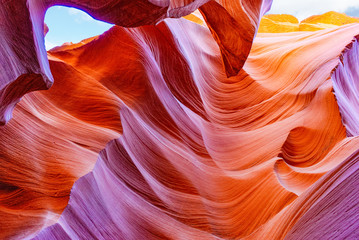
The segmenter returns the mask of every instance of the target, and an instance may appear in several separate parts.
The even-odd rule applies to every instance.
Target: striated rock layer
[[[329,28],[335,28],[335,27],[353,23],[359,23],[359,18],[351,17],[341,13],[331,11],[324,14],[312,16],[299,22],[297,18],[291,15],[285,14],[269,14],[264,16],[261,20],[258,32],[268,32],[272,33],[281,32],[307,31],[314,31],[321,30]]]
[[[335,93],[342,116],[343,122],[346,128],[348,136],[359,136],[359,123],[358,106],[359,100],[358,96],[359,90],[358,86],[359,80],[359,75],[358,67],[357,63],[359,59],[359,49],[358,36],[356,36],[352,43],[349,44],[341,56],[340,61],[337,67],[333,72],[332,77]]]
[[[185,20],[167,20],[156,26],[127,29],[115,27],[103,35],[80,48],[59,50],[50,53],[82,72],[90,74],[123,100],[120,110],[123,134],[119,139],[113,141],[101,152],[94,170],[74,185],[69,203],[58,223],[41,232],[36,238],[43,239],[60,238],[147,239],[181,239],[236,238],[273,239],[282,238],[289,232],[286,228],[274,235],[274,221],[278,216],[295,213],[295,208],[308,190],[320,178],[356,151],[358,138],[347,138],[336,100],[332,92],[331,71],[339,64],[341,53],[359,31],[358,25],[349,25],[325,31],[283,34],[258,34],[244,67],[236,77],[228,78],[222,66],[220,52],[207,29]],[[125,97],[128,83],[137,87],[127,92],[138,92],[136,98]],[[109,77],[108,65],[116,70]],[[123,50],[111,54],[116,45]],[[291,219],[293,226],[301,217]],[[105,59],[95,54],[101,50]],[[282,226],[290,228],[287,220]]]
[[[78,8],[85,11],[97,19],[121,26],[132,27],[150,24],[154,24],[167,17],[178,18],[189,14],[210,0],[103,0],[99,1],[77,0],[21,0],[15,1],[1,0],[0,11],[0,28],[2,45],[0,49],[1,74],[0,79],[0,124],[4,125],[11,118],[13,109],[22,96],[31,91],[47,89],[52,85],[53,79],[47,59],[44,43],[44,18],[46,10],[51,6],[60,5]],[[251,46],[255,31],[261,17],[270,8],[272,0],[261,0],[249,1],[241,0],[230,2],[223,0],[211,1],[202,8],[203,14],[222,51],[228,76],[236,75],[242,66]],[[230,39],[235,37],[242,44],[234,46]],[[217,12],[221,12],[224,15],[219,18]],[[243,31],[239,31],[236,27],[240,27]],[[246,46],[240,49],[240,45]]]
[[[11,239],[35,238],[40,239],[285,239],[344,239],[357,237],[357,203],[358,147],[355,86],[359,25],[355,23],[319,30],[313,25],[311,31],[295,32],[277,26],[293,17],[273,17],[277,22],[263,22],[277,33],[256,33],[260,18],[270,8],[270,1],[107,1],[40,1],[5,2],[0,7],[1,15],[15,21],[10,15],[11,11],[29,12],[31,26],[24,24],[24,35],[6,31],[10,25],[0,25],[4,45],[0,49],[3,71],[0,79],[4,87],[1,104],[4,123],[10,119],[11,110],[22,95],[30,91],[44,89],[53,84],[51,90],[28,93],[14,110],[13,118],[0,131],[0,238]],[[45,55],[43,48],[43,31],[36,22],[40,23],[46,8],[54,4],[79,7],[99,19],[125,26],[116,26],[100,36],[89,39],[80,44],[57,47]],[[181,17],[198,8],[203,17],[196,13],[183,19],[167,19],[156,25],[127,28],[156,22],[166,17]],[[24,46],[30,55],[14,54]],[[323,16],[315,24],[326,23]]]

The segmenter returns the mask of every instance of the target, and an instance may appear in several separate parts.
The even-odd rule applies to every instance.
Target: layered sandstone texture
[[[358,19],[332,12],[299,21],[291,15],[264,15],[272,6],[269,0],[197,1],[125,0],[108,1],[70,0],[28,0],[10,1],[0,0],[0,120],[3,125],[0,129],[0,239],[310,239],[356,239],[359,235],[359,139],[358,88],[359,28]],[[55,5],[71,6],[84,10],[97,19],[116,24],[104,34],[73,44],[62,45],[46,52],[44,45],[44,16],[48,8]]]

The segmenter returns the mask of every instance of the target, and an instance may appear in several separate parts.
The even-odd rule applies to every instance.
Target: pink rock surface
[[[44,42],[44,17],[47,9],[52,6],[59,5],[75,7],[85,11],[97,19],[121,26],[130,27],[153,24],[167,17],[181,17],[189,14],[209,0],[191,0],[187,1],[175,0],[103,0],[99,1],[77,0],[30,0],[8,1],[2,0],[0,7],[0,21],[4,23],[0,26],[2,46],[0,50],[1,73],[0,78],[0,124],[3,125],[11,118],[12,112],[16,104],[24,94],[33,91],[47,89],[52,85],[53,79],[48,63]],[[212,2],[206,5],[221,9],[224,8],[233,14],[234,19],[245,23],[248,34],[241,34],[235,33],[234,37],[241,39],[250,47],[260,16],[270,7],[271,0],[253,2],[249,3],[240,1],[231,3],[222,0],[218,0],[218,3]],[[229,47],[227,34],[215,33],[232,29],[238,24],[218,21],[218,24],[213,21],[216,15],[216,11],[208,11],[204,14],[211,19],[210,25],[222,49],[230,48],[224,51],[230,51],[234,47]],[[234,70],[227,70],[229,75],[236,75],[244,62],[243,58],[238,66],[231,59],[229,63],[236,66]],[[243,53],[236,48],[232,54],[238,57]],[[222,52],[226,63],[228,53]],[[250,49],[245,45],[246,55]],[[233,17],[228,13],[229,18]],[[14,25],[19,26],[14,29]]]
[[[358,70],[358,52],[359,48],[358,41],[358,35],[347,47],[344,51],[341,57],[340,62],[337,67],[333,72],[332,77],[333,85],[335,93],[343,120],[343,122],[346,128],[348,136],[359,136],[359,121],[358,108],[359,100],[358,95],[359,91],[358,84],[359,79]]]
[[[3,126],[0,133],[0,238],[9,239],[183,239],[342,239],[357,237],[357,156],[359,140],[356,133],[356,95],[355,91],[358,23],[312,32],[268,33],[255,34],[260,18],[270,6],[271,1],[103,1],[35,1],[2,1],[0,7],[1,32],[0,38],[4,43],[0,48],[1,74],[1,109]],[[46,9],[55,4],[78,7],[98,19],[118,24],[102,35],[77,44],[58,47],[46,54],[43,43],[44,31],[43,19]],[[207,25],[200,25],[184,19],[163,19],[169,17],[180,17],[193,11],[199,8]],[[25,23],[11,31],[11,25],[18,21]],[[14,117],[10,120],[14,105],[25,95],[14,111]],[[29,92],[47,88],[53,84],[50,90]]]
[[[90,74],[122,99],[120,110],[123,133],[119,139],[111,142],[101,154],[93,171],[79,180],[73,187],[69,203],[58,223],[42,231],[36,238],[47,239],[62,237],[77,238],[183,239],[238,238],[274,239],[278,236],[285,236],[288,232],[283,230],[274,238],[272,220],[296,204],[314,183],[355,151],[359,138],[347,138],[329,79],[332,70],[340,62],[339,55],[358,32],[358,25],[350,25],[318,32],[280,34],[259,34],[242,70],[236,77],[227,78],[222,63],[220,50],[206,28],[186,20],[167,20],[157,25],[130,29],[115,27],[103,35],[80,48],[59,50],[50,53],[78,70]],[[138,86],[125,94],[137,92],[136,98],[124,96],[127,83]],[[101,48],[103,54],[111,58],[101,59],[95,53]],[[126,51],[113,52],[116,46],[124,50],[126,45]],[[119,76],[117,82],[109,76]],[[298,70],[297,65],[307,66]]]

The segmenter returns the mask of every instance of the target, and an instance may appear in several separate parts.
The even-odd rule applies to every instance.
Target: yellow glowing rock
[[[315,15],[308,18],[302,21],[301,24],[325,24],[330,25],[339,26],[352,23],[358,23],[359,19],[357,18],[351,17],[344,14],[332,11],[319,15]]]
[[[196,11],[188,15],[183,17],[184,18],[191,21],[196,23],[200,25],[204,25],[205,24],[203,20],[202,21],[202,16],[200,12],[197,9]]]
[[[285,14],[271,14],[263,16],[259,28],[259,32],[266,33],[290,32],[301,31],[314,31],[326,29],[353,23],[359,23],[359,18],[351,17],[341,13],[331,11],[320,15],[315,15],[303,20],[299,23],[297,19],[293,16]]]
[[[297,18],[291,15],[285,14],[271,14],[263,16],[263,17],[260,23],[259,30],[257,31],[265,33],[288,32],[299,31],[299,22]]]
[[[331,11],[321,15],[315,15],[308,18],[302,21],[299,26],[299,30],[302,31],[314,31],[319,30],[341,26],[346,24],[357,23],[359,22],[359,19],[352,17],[348,16],[345,14],[340,13],[332,11]]]

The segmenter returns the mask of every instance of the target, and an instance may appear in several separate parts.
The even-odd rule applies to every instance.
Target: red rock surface
[[[355,71],[350,62],[357,56],[357,41],[352,41],[359,32],[359,24],[352,24],[316,31],[280,33],[256,33],[260,18],[270,6],[270,1],[210,1],[152,1],[122,1],[34,1],[13,3],[7,2],[0,6],[0,19],[10,18],[10,12],[28,13],[28,22],[14,32],[6,32],[10,25],[0,25],[4,44],[0,49],[2,66],[19,66],[2,72],[4,124],[8,119],[15,102],[26,92],[48,87],[53,83],[51,90],[28,93],[14,110],[14,117],[0,129],[0,238],[21,239],[28,237],[39,239],[282,239],[326,239],[355,237],[357,225],[357,155],[359,139],[355,134],[356,118],[351,118],[351,95],[344,91]],[[43,22],[44,9],[56,3],[81,8],[97,18],[128,27],[157,22],[164,18],[186,15],[199,7],[207,26],[182,19],[167,19],[156,25],[128,28],[116,26],[100,36],[89,39],[79,44],[57,47],[45,55],[43,41]],[[30,55],[14,54],[22,46]],[[350,136],[342,122],[351,127]]]

